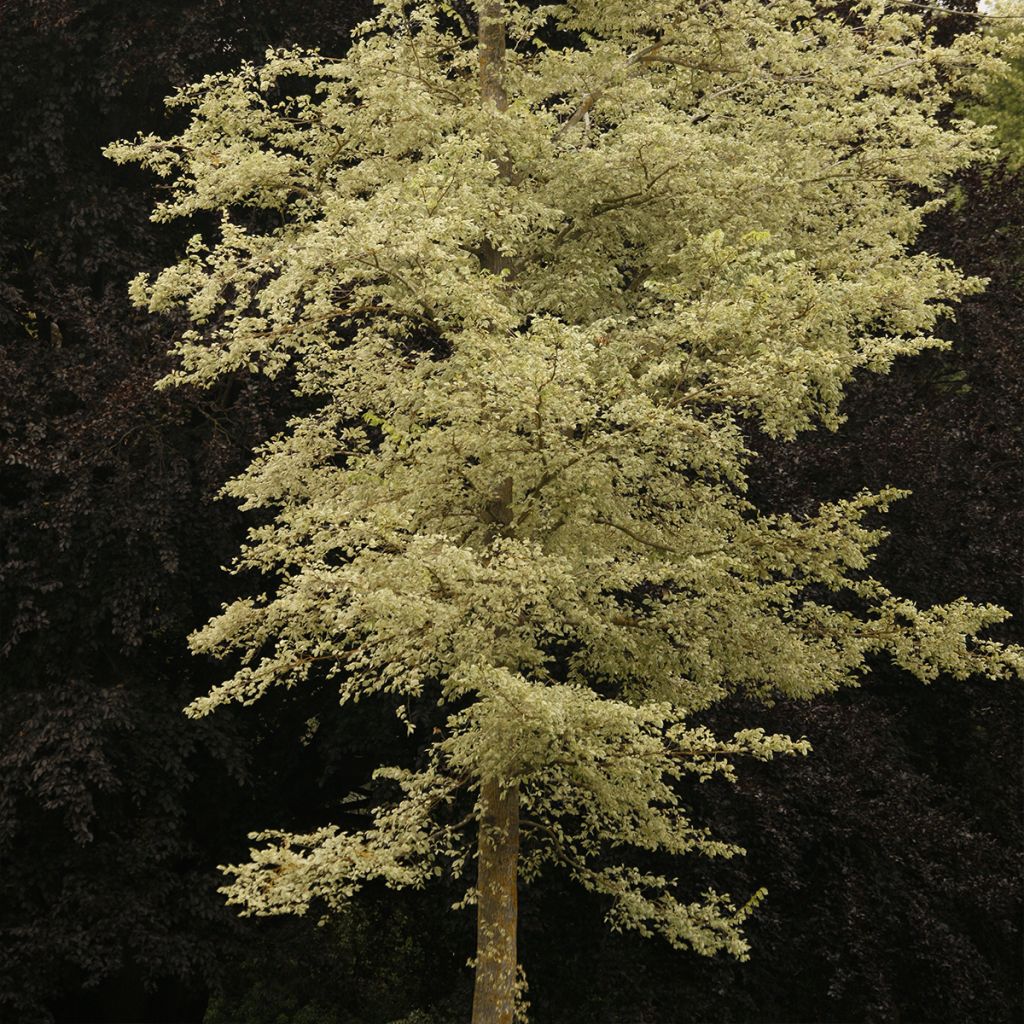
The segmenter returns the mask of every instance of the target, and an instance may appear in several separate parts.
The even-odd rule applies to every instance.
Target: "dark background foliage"
[[[101,158],[106,141],[164,125],[162,99],[174,86],[262,53],[267,45],[308,44],[338,53],[368,2],[23,0],[0,5],[0,45],[6,58],[0,98],[0,681],[0,1015],[13,1021],[186,1021],[319,1024],[392,1021],[422,1007],[436,1021],[465,1019],[472,920],[447,910],[455,892],[365,894],[348,914],[319,929],[314,920],[239,920],[216,893],[218,864],[243,856],[249,829],[313,825],[341,813],[336,799],[365,777],[382,748],[401,756],[386,714],[370,709],[338,721],[330,693],[272,697],[256,708],[190,723],[179,709],[216,678],[216,669],[188,656],[182,638],[230,596],[220,567],[236,549],[246,523],[212,495],[289,412],[284,388],[242,379],[208,392],[154,393],[176,324],[138,315],[125,299],[130,276],[172,260],[183,234],[148,222],[149,182]],[[696,890],[709,883],[743,896],[764,883],[771,895],[750,926],[752,962],[707,961],[603,928],[601,906],[551,877],[522,893],[522,943],[536,1022],[1019,1021],[1021,692],[1017,686],[940,681],[926,689],[880,665],[861,690],[814,702],[718,713],[716,725],[759,723],[811,738],[816,751],[806,762],[750,767],[737,787],[704,787],[694,808],[750,852],[727,866],[686,865]],[[923,243],[993,281],[947,329],[957,348],[900,365],[890,377],[857,381],[842,432],[783,445],[762,440],[753,489],[763,504],[806,512],[821,500],[892,483],[915,491],[894,509],[878,572],[896,589],[923,602],[966,596],[1000,602],[1020,614],[1022,318],[1024,179],[999,170],[965,176],[955,205],[933,219]],[[319,709],[324,727],[304,745],[305,720]]]

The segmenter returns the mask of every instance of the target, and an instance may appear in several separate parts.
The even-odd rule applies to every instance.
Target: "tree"
[[[173,321],[160,326],[130,306],[123,283],[141,266],[163,266],[179,252],[180,237],[148,222],[148,202],[128,173],[101,157],[101,147],[114,136],[162,120],[164,94],[203,72],[261,54],[269,43],[345,42],[350,27],[368,10],[346,1],[318,4],[316,14],[286,2],[177,3],[170,25],[165,4],[112,5],[101,0],[35,0],[0,10],[6,76],[0,110],[0,417],[0,1016],[28,1023],[53,1019],[137,1019],[202,1015],[205,988],[253,942],[217,893],[216,863],[242,855],[239,840],[266,812],[266,782],[251,769],[282,741],[260,752],[263,723],[254,715],[199,731],[179,714],[182,703],[217,677],[183,649],[182,635],[224,598],[219,568],[244,536],[242,516],[209,500],[220,481],[244,467],[253,444],[283,424],[286,390],[265,381],[239,381],[189,396],[157,394],[152,384],[166,373]]]
[[[719,739],[696,716],[732,696],[805,698],[855,683],[879,654],[922,679],[1016,673],[1022,653],[977,636],[1007,613],[963,600],[921,609],[869,575],[872,551],[884,534],[873,519],[901,494],[890,488],[825,504],[803,517],[760,512],[745,496],[751,426],[779,438],[839,422],[843,387],[858,368],[885,372],[896,358],[943,344],[931,332],[952,301],[981,287],[945,261],[910,247],[947,176],[977,158],[985,132],[939,116],[953,89],[968,89],[999,64],[980,35],[935,45],[912,10],[748,1],[630,5],[582,0],[541,8],[485,0],[474,7],[384,0],[343,61],[293,49],[182,89],[172,101],[191,115],[180,133],[110,146],[111,157],[140,162],[168,181],[156,220],[217,213],[217,229],[194,235],[182,260],[131,287],[138,305],[189,316],[169,383],[208,385],[239,368],[290,376],[307,406],[224,491],[261,515],[235,568],[253,577],[258,596],[233,602],[192,638],[196,652],[241,654],[239,671],[188,707],[196,718],[231,700],[251,704],[273,687],[337,685],[343,704],[378,696],[421,741],[418,760],[376,769],[373,814],[363,831],[266,832],[225,891],[247,914],[305,913],[315,901],[336,909],[369,879],[416,887],[475,858],[478,937],[474,1022],[510,1021],[515,1011],[517,886],[553,864],[608,900],[611,927],[661,933],[675,946],[747,956],[740,928],[761,892],[740,905],[711,890],[694,900],[674,878],[642,870],[621,847],[728,858],[741,851],[692,821],[685,783],[734,774],[736,757],[807,753],[808,742],[749,728]]]

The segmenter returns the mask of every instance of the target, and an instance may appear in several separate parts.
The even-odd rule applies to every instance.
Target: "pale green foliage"
[[[1018,169],[1024,165],[1024,4],[1019,0],[1003,0],[987,6],[994,12],[997,19],[988,25],[989,30],[1000,39],[1006,57],[1010,58],[1002,73],[993,74],[981,95],[963,105],[968,117],[979,123],[993,126],[1001,158],[1010,166]]]
[[[220,231],[193,239],[182,262],[131,286],[134,300],[156,312],[184,308],[195,326],[179,343],[181,366],[167,381],[207,385],[234,369],[293,370],[298,389],[320,405],[267,444],[226,493],[275,516],[253,532],[239,563],[276,579],[271,593],[230,605],[192,639],[196,652],[240,655],[242,668],[188,710],[198,717],[227,701],[253,702],[270,687],[334,677],[344,702],[387,693],[402,713],[407,701],[437,700],[440,724],[420,770],[380,769],[399,795],[361,833],[267,834],[226,891],[250,913],[303,912],[316,897],[335,907],[369,878],[416,886],[473,854],[452,807],[485,776],[521,788],[525,878],[553,862],[611,901],[610,922],[705,952],[746,953],[738,925],[750,910],[713,893],[688,903],[673,880],[611,863],[616,846],[730,857],[740,851],[688,821],[679,793],[716,772],[732,778],[735,757],[806,753],[808,744],[751,730],[721,741],[686,718],[733,693],[806,697],[858,681],[868,655],[881,651],[921,678],[1011,675],[1021,655],[975,638],[1005,612],[964,602],[921,611],[870,578],[871,551],[883,535],[867,521],[900,494],[860,495],[803,518],[761,515],[745,498],[744,420],[780,437],[839,421],[842,390],[856,368],[886,370],[896,357],[940,344],[930,332],[953,300],[979,286],[940,258],[908,250],[947,175],[974,159],[987,133],[963,120],[942,128],[935,118],[953,90],[969,89],[999,66],[983,36],[936,49],[912,12],[865,4],[861,25],[800,0],[626,3],[580,0],[532,13],[509,4],[508,111],[480,104],[473,39],[443,4],[386,2],[343,61],[301,52],[269,52],[265,65],[208,77],[173,99],[192,114],[180,136],[112,145],[113,158],[141,162],[170,181],[156,220],[217,211]],[[548,49],[531,37],[548,16],[583,34],[579,49]],[[247,207],[263,211],[261,229],[244,226]]]

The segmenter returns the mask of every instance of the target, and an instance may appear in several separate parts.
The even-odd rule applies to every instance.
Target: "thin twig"
[[[602,87],[591,91],[583,100],[573,113],[554,135],[553,141],[557,141],[571,128],[586,116],[606,90]],[[664,46],[666,42],[662,41],[652,44],[633,55],[626,61],[626,68],[630,69],[640,63],[646,63],[651,56],[656,53]]]
[[[891,5],[902,7],[913,8],[946,15],[969,17],[982,20],[1001,20],[1020,21],[1024,20],[1024,16],[1018,15],[995,15],[977,11],[958,10],[937,5],[925,4],[908,0],[887,0]]]

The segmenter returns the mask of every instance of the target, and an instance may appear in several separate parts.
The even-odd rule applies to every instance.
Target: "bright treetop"
[[[337,907],[367,878],[415,886],[476,856],[480,930],[477,996],[504,1020],[514,976],[515,884],[553,863],[607,898],[612,925],[663,934],[675,945],[746,955],[738,925],[749,908],[638,868],[618,847],[728,856],[738,851],[688,820],[684,787],[717,771],[731,776],[734,756],[805,752],[806,744],[752,730],[719,740],[688,717],[733,694],[807,697],[858,681],[868,656],[880,652],[920,678],[1011,675],[1020,655],[975,637],[1006,613],[962,600],[925,610],[890,594],[870,573],[871,551],[882,535],[871,521],[899,493],[860,494],[804,517],[763,515],[744,498],[748,425],[780,437],[839,422],[842,390],[857,369],[887,370],[895,358],[942,344],[931,333],[952,302],[981,284],[912,244],[949,175],[976,158],[986,131],[948,117],[951,94],[969,91],[999,64],[981,34],[934,46],[913,6],[749,0],[578,0],[536,8],[499,0],[471,4],[385,1],[342,60],[290,50],[185,88],[171,101],[188,119],[180,134],[110,146],[114,159],[140,162],[167,180],[154,219],[191,218],[201,227],[180,262],[131,286],[137,304],[189,317],[171,382],[205,385],[240,369],[290,374],[307,407],[225,491],[263,514],[238,563],[265,576],[267,592],[229,605],[192,639],[196,651],[239,657],[239,671],[188,709],[199,716],[228,701],[252,702],[272,686],[337,684],[343,703],[378,695],[410,723],[425,722],[419,766],[382,766],[379,804],[363,832],[266,833],[250,864],[233,868],[229,896],[251,913],[303,912],[314,898]]]

